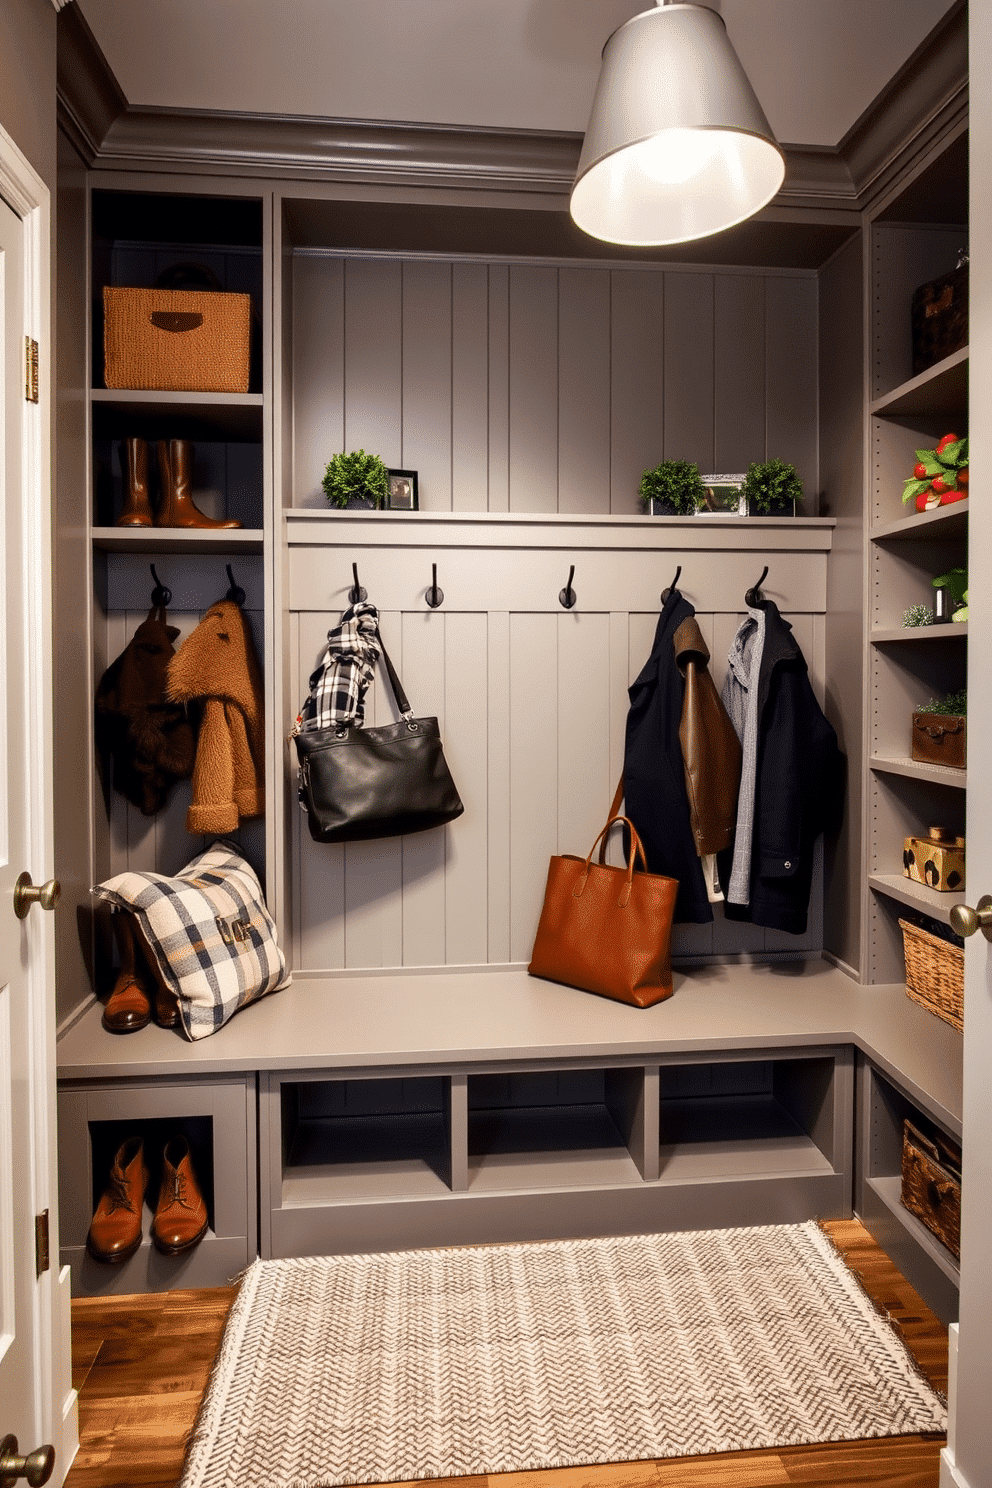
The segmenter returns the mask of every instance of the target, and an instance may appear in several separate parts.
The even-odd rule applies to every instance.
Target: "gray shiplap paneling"
[[[361,448],[380,455],[389,467],[399,466],[402,447],[402,265],[398,262],[348,260],[345,265],[344,392],[344,438],[346,450]]]
[[[509,508],[515,511],[557,511],[558,503],[558,270],[552,267],[513,264],[510,269],[509,298]]]
[[[558,274],[559,306],[558,404],[558,510],[564,512],[602,512],[608,508],[610,485],[610,286],[608,270],[561,269]]]
[[[637,511],[639,482],[644,471],[657,465],[664,457],[664,275],[616,271],[611,272],[611,476],[610,511],[621,515]]]
[[[489,464],[489,278],[486,264],[455,263],[452,267],[451,425],[451,463],[452,503],[460,510],[483,511],[488,510]]]
[[[396,460],[386,460],[392,466],[419,471],[419,505],[426,510],[450,510],[452,505],[452,265],[433,262],[407,262],[402,265],[403,315],[402,334],[402,447]]]
[[[751,460],[776,455],[796,464],[807,486],[807,514],[817,510],[817,282],[812,276],[731,272],[345,258],[300,253],[294,259],[294,506],[321,504],[320,476],[334,449],[364,447],[380,453],[388,464],[418,469],[424,510],[635,513],[640,475],[666,457],[695,460],[704,472],[744,469]]]

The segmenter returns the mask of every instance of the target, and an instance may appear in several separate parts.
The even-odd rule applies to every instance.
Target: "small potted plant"
[[[969,441],[967,436],[960,439],[952,432],[945,435],[934,450],[916,449],[916,463],[911,477],[907,477],[904,482],[903,503],[912,502],[917,512],[929,511],[941,506],[950,505],[967,497],[969,493]]]
[[[652,515],[691,516],[695,514],[704,501],[704,486],[697,464],[682,460],[668,460],[643,473],[639,488],[640,499],[646,510]]]
[[[793,464],[787,464],[776,457],[762,462],[751,462],[744,480],[742,494],[748,515],[754,516],[793,517],[803,496],[803,483]]]
[[[967,693],[965,688],[920,705],[912,715],[912,737],[911,756],[913,760],[944,765],[951,768],[964,769],[966,765],[966,725]]]
[[[340,509],[380,509],[385,506],[389,487],[389,472],[380,456],[367,454],[362,448],[351,452],[335,454],[327,464],[322,484],[329,504]]]

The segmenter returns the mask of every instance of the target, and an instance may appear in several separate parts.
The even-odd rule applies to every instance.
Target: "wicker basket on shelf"
[[[963,1028],[964,954],[962,949],[900,918],[899,923],[903,933],[906,974],[906,990],[910,998],[961,1032]]]

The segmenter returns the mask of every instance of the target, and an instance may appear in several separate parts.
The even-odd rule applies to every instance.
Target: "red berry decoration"
[[[914,467],[913,474],[916,479],[926,479],[927,475],[927,468],[922,462],[918,462]]]
[[[940,505],[943,506],[955,503],[966,498],[968,493],[964,490],[950,489],[940,495]]]
[[[915,502],[917,512],[924,512],[932,507],[939,504],[939,497],[934,497],[932,491],[928,488],[917,495]]]
[[[958,436],[954,433],[949,433],[942,437],[937,447],[937,454],[942,453],[945,447],[958,441]]]
[[[942,496],[954,489],[940,476],[934,478],[931,484],[933,491]]]

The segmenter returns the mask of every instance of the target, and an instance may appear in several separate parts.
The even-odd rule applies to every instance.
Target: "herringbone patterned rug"
[[[816,1223],[707,1232],[263,1262],[245,1273],[188,1453],[181,1488],[309,1488],[648,1459],[945,1430],[946,1412],[888,1323],[881,1319]]]

